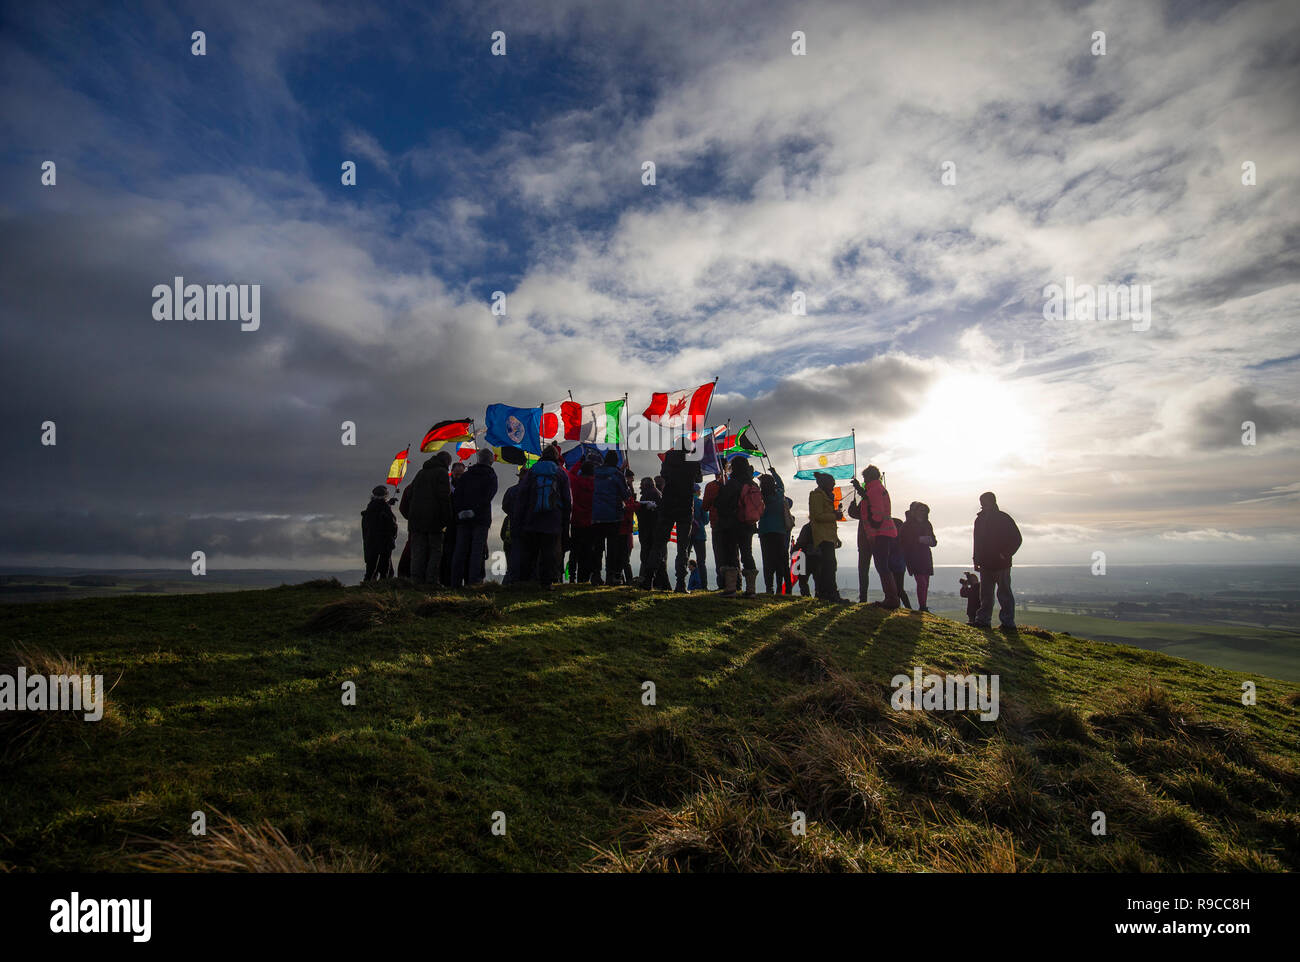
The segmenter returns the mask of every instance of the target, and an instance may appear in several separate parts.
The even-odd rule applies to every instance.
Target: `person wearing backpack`
[[[837,566],[835,552],[839,544],[837,525],[842,518],[833,505],[834,478],[825,472],[814,472],[815,489],[809,494],[809,516],[811,527],[811,537],[817,556],[817,563],[812,572],[816,597],[831,601],[844,601],[839,592],[836,582]]]
[[[759,478],[760,492],[763,499],[763,512],[758,524],[758,530],[763,566],[765,593],[790,593],[789,529],[786,524],[789,513],[784,483],[774,468]]]
[[[558,448],[549,445],[538,460],[530,468],[520,495],[522,505],[518,533],[521,538],[520,568],[544,587],[552,588],[558,573],[561,534],[571,514],[572,503],[567,474],[559,468]]]
[[[1000,628],[1010,631],[1015,629],[1014,614],[1015,602],[1011,587],[1012,558],[1022,543],[1022,536],[1015,522],[1010,515],[1000,510],[994,492],[985,492],[980,497],[980,510],[974,522],[974,565],[981,578],[981,603],[975,627],[990,628],[995,592],[999,606]]]
[[[723,584],[722,597],[734,597],[738,591],[740,574],[745,578],[745,598],[755,597],[758,571],[754,562],[752,540],[763,511],[761,491],[753,481],[754,472],[747,458],[740,456],[732,460],[729,467],[729,478],[714,502],[718,512],[720,532],[722,536],[721,569]]]
[[[389,576],[391,567],[391,556],[394,549],[398,527],[385,484],[373,487],[371,497],[365,509],[361,514],[365,571],[363,581],[370,581]]]
[[[898,532],[891,515],[892,507],[889,493],[883,484],[881,472],[875,465],[869,465],[862,472],[864,485],[853,479],[853,487],[863,501],[850,507],[850,515],[859,517],[858,539],[859,563],[860,603],[866,603],[867,574],[864,565],[873,563],[882,585],[884,599],[880,606],[891,610],[900,607],[901,602],[890,565],[890,557],[897,539]]]
[[[624,469],[619,466],[619,454],[615,449],[605,452],[603,463],[595,469],[592,508],[593,538],[598,545],[603,546],[605,559],[605,583],[612,586],[618,583],[623,571],[623,550],[626,540],[619,531],[624,514],[626,501],[630,493],[625,480]],[[599,582],[599,570],[593,572],[593,581]]]
[[[928,612],[928,584],[933,573],[932,548],[938,544],[929,517],[929,506],[921,502],[912,502],[907,512],[899,533],[906,561],[907,571],[915,578],[918,610]]]

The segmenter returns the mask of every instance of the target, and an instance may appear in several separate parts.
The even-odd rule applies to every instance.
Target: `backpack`
[[[742,486],[738,501],[737,518],[742,524],[756,524],[762,516],[763,510],[763,501],[759,488],[752,483],[747,483]]]
[[[713,508],[717,511],[719,521],[725,524],[738,519],[740,495],[739,485],[724,484],[713,502]]]
[[[534,480],[536,493],[533,508],[534,513],[548,512],[555,508],[555,495],[556,477],[558,470],[556,463],[551,461],[537,461],[530,470],[530,477]]]

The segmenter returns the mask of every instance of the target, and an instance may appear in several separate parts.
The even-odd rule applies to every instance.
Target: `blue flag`
[[[592,453],[599,455],[603,463],[606,451],[613,450],[618,453],[618,466],[622,467],[624,463],[623,452],[617,446],[590,442],[583,442],[576,445],[568,451],[563,453],[563,459],[566,466],[571,468]]]
[[[542,454],[540,442],[542,407],[523,408],[500,404],[494,404],[487,407],[485,417],[486,430],[485,439],[487,445],[493,447],[515,447],[536,455]]]

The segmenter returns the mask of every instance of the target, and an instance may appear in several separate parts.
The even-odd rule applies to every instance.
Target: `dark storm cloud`
[[[1267,404],[1259,401],[1255,390],[1247,387],[1239,387],[1217,397],[1207,399],[1193,408],[1191,420],[1187,427],[1188,438],[1195,447],[1205,450],[1240,449],[1242,444],[1243,422],[1254,421],[1257,445],[1300,429],[1300,405],[1288,404]]]

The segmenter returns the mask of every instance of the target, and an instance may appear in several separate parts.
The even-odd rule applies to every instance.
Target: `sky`
[[[639,412],[651,395],[719,379],[710,421],[755,424],[803,520],[812,483],[793,480],[792,443],[856,432],[858,463],[882,468],[898,515],[915,499],[931,505],[939,564],[967,563],[979,492],[992,489],[1026,535],[1017,563],[1088,565],[1100,550],[1110,564],[1279,562],[1300,559],[1300,136],[1300,4],[1280,3],[576,3],[289,3],[0,3],[0,384],[0,564],[186,568],[199,549],[210,567],[360,568],[360,512],[396,452],[443,418],[482,417],[487,404],[629,398]],[[226,320],[154,320],[152,289],[181,275],[190,284],[260,284],[259,329]],[[1148,321],[1048,310],[1050,285],[1131,285],[1151,293]],[[854,533],[845,524],[840,566],[854,564]],[[356,424],[356,445],[341,444],[343,421]],[[493,291],[506,294],[505,316],[491,313]],[[356,185],[342,184],[343,162],[356,163]],[[492,55],[494,31],[505,33],[505,56]],[[638,476],[658,462],[634,452]]]

